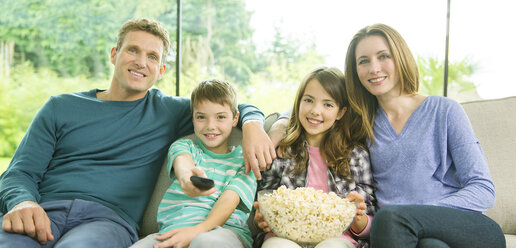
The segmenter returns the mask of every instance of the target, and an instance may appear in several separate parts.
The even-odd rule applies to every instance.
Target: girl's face
[[[389,47],[385,38],[378,35],[373,35],[364,38],[357,44],[355,54],[356,54],[357,72],[359,78],[362,84],[369,92],[377,97],[398,96],[400,91],[399,75],[397,74],[394,61]]]
[[[336,120],[339,120],[347,109],[344,108],[340,111],[337,103],[326,91],[317,79],[313,79],[307,84],[301,99],[299,109],[299,120],[305,132],[305,136],[309,145],[318,148],[326,132],[332,127]]]

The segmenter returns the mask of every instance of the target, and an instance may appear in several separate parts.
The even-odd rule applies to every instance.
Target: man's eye
[[[134,53],[137,51],[133,48],[131,48],[127,50],[130,51],[128,52]]]
[[[225,119],[227,117],[225,116],[221,116],[223,115],[219,116],[218,115],[218,119]]]
[[[153,55],[152,55],[148,57],[151,58],[149,59],[156,61],[158,60],[157,56]]]

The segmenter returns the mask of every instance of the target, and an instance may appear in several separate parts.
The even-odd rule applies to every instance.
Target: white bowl
[[[298,188],[292,191],[283,186],[276,190],[262,190],[258,192],[259,209],[268,223],[274,233],[280,237],[289,239],[300,244],[316,244],[326,239],[341,236],[349,227],[353,221],[357,211],[357,207],[355,202],[350,202],[346,199],[333,193],[326,194],[321,191],[316,191],[312,188]]]

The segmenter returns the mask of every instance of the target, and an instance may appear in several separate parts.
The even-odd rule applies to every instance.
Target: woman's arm
[[[446,130],[447,136],[447,148],[448,152],[451,156],[452,162],[447,169],[448,173],[452,171],[454,172],[453,180],[458,182],[444,182],[458,187],[458,190],[439,200],[437,204],[441,205],[472,210],[481,212],[486,211],[494,205],[495,197],[495,188],[491,179],[487,161],[479,143],[474,133],[470,122],[466,114],[458,102],[453,101],[450,105],[450,109],[447,116]],[[443,179],[452,181],[446,177]]]

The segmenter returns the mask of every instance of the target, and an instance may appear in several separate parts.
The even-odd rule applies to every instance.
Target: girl
[[[346,96],[346,90],[343,81],[343,74],[339,69],[323,67],[313,71],[307,75],[299,87],[288,126],[286,135],[279,144],[279,154],[283,154],[283,158],[279,158],[273,161],[271,168],[263,173],[262,180],[259,184],[259,189],[276,189],[282,185],[292,189],[299,187],[312,187],[327,193],[331,191],[336,193],[347,194],[349,199],[360,201],[356,218],[351,227],[342,237],[326,240],[320,243],[315,247],[355,247],[359,244],[365,244],[363,240],[357,241],[359,237],[367,237],[372,214],[374,210],[373,182],[370,169],[368,152],[362,145],[362,141],[354,139],[352,135],[358,130],[350,130],[350,116],[347,110],[349,106]],[[262,247],[301,247],[292,241],[259,233],[254,242],[259,245],[267,235]],[[258,202],[255,202],[256,213],[254,219],[256,226],[266,232],[271,231],[259,210]]]
[[[378,202],[380,209],[374,218],[371,231],[371,245],[376,248],[392,247],[505,247],[505,239],[499,226],[492,220],[481,213],[494,205],[495,189],[491,180],[487,163],[467,116],[459,104],[453,100],[437,96],[424,96],[417,93],[420,81],[417,64],[406,43],[397,31],[385,24],[376,24],[362,29],[353,38],[348,48],[346,60],[345,82],[348,90],[347,95],[354,112],[358,114],[354,121],[365,125],[370,142],[369,146]]]

